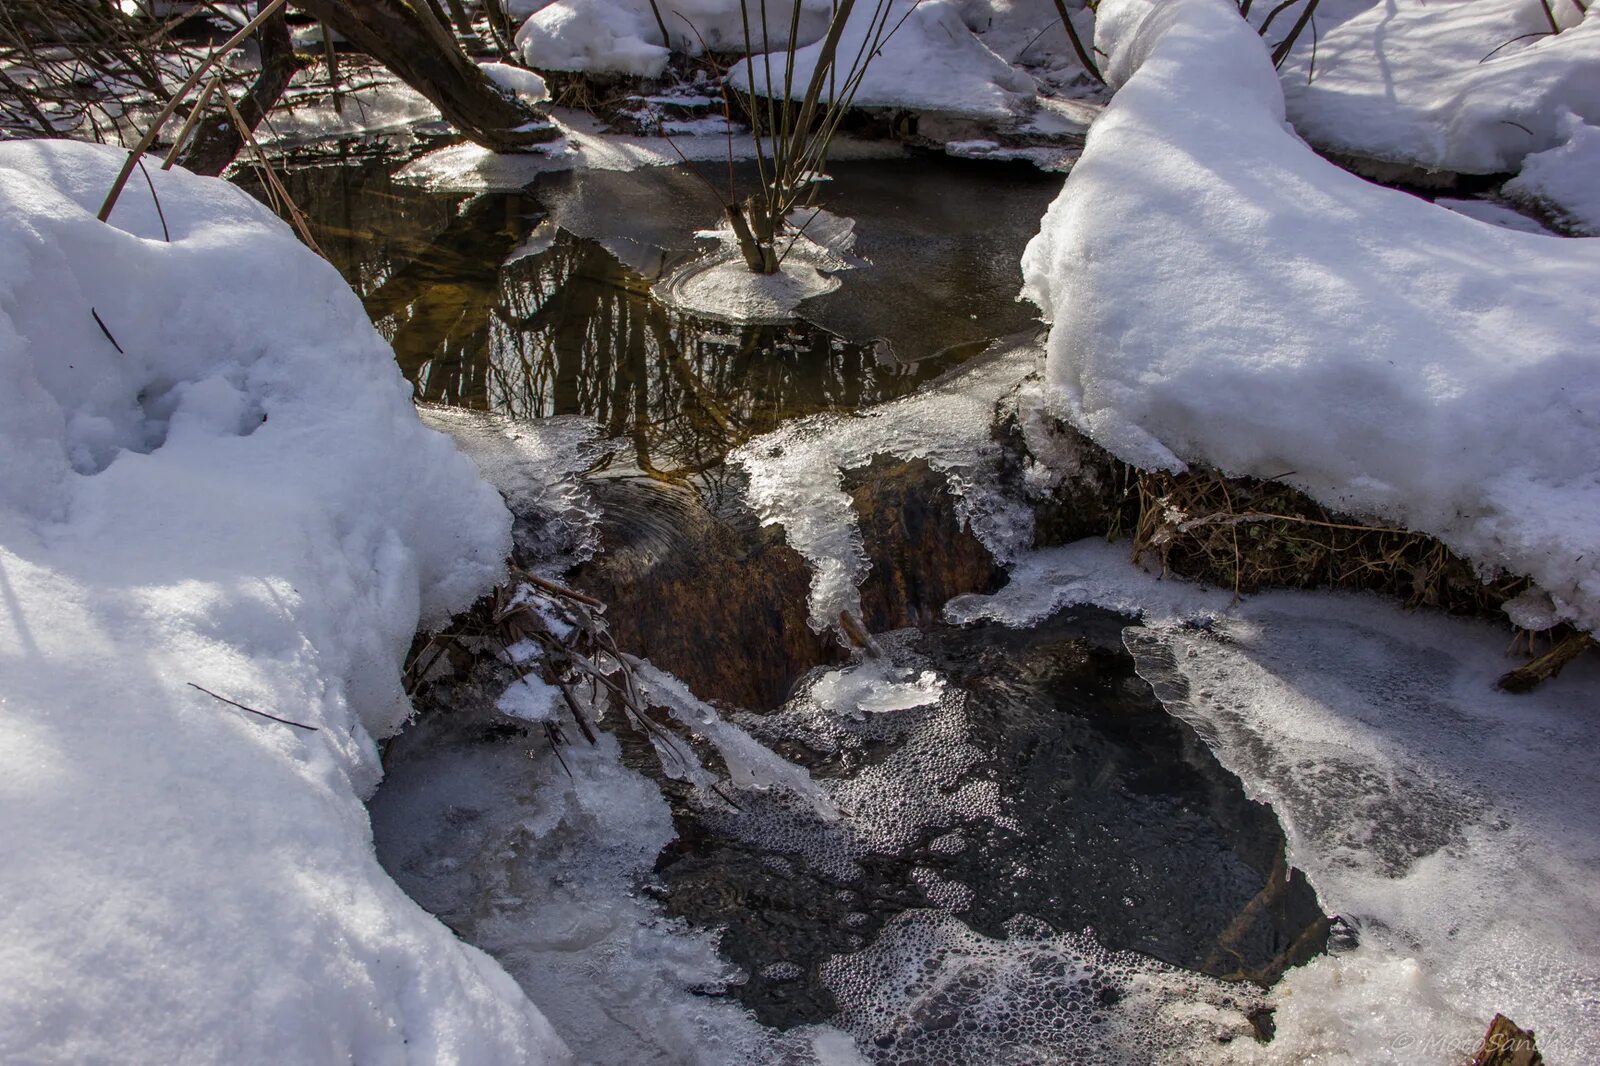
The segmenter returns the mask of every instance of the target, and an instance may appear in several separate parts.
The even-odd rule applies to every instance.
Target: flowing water
[[[397,182],[395,161],[378,155],[295,169],[286,177],[320,244],[360,295],[421,400],[531,420],[570,415],[592,419],[608,442],[586,475],[603,516],[601,560],[650,556],[621,583],[659,572],[661,554],[708,571],[675,591],[629,597],[631,633],[673,629],[685,677],[699,655],[738,676],[742,641],[696,620],[739,599],[751,671],[766,671],[737,720],[757,738],[810,770],[846,814],[831,824],[774,796],[745,797],[737,811],[706,805],[668,779],[639,740],[621,735],[620,766],[545,750],[543,736],[493,713],[497,667],[428,696],[423,724],[396,741],[373,812],[380,857],[416,899],[499,958],[593,1061],[745,1062],[827,1060],[832,1022],[880,1061],[1089,1061],[1087,1049],[1125,1048],[1106,1061],[1146,1061],[1183,1042],[1135,1006],[1152,986],[1260,1021],[1258,988],[1322,949],[1330,927],[1305,879],[1286,864],[1283,831],[1184,723],[1166,713],[1120,643],[1124,617],[1069,611],[1029,630],[940,625],[935,601],[907,613],[922,626],[886,636],[887,661],[843,664],[830,644],[756,663],[758,648],[776,640],[819,641],[803,629],[805,565],[736,500],[742,480],[723,462],[731,449],[798,416],[852,412],[906,395],[1033,321],[1016,297],[1020,253],[1060,180],[1020,167],[923,157],[835,165],[827,206],[856,221],[862,265],[792,324],[739,326],[672,311],[651,297],[651,283],[698,252],[694,231],[716,217],[701,180],[683,169],[548,174],[523,191],[462,195]],[[941,483],[914,471],[888,509],[891,547],[869,535],[877,566],[932,599],[981,588],[993,564],[941,506]],[[813,1035],[803,1053],[698,1014],[694,1001],[739,1005],[763,1025]],[[983,1002],[997,988],[1030,1007],[1022,1022]],[[733,584],[737,564],[767,574],[788,566],[793,580]],[[676,996],[692,1005],[668,1016],[658,1002]],[[1198,1038],[1215,1043],[1241,1035],[1227,1026]],[[699,521],[717,530],[697,540],[684,534]],[[641,549],[649,522],[669,528]],[[633,991],[571,990],[610,982]],[[722,930],[718,956],[702,938]],[[895,709],[858,713],[887,697]]]

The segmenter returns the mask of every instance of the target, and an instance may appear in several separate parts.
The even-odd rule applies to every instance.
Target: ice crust
[[[94,215],[125,157],[123,151],[62,140],[0,144],[0,447],[0,807],[0,1058],[9,1063],[156,1062],[570,1062],[568,1050],[496,962],[463,943],[402,893],[375,860],[364,798],[382,774],[375,739],[394,733],[411,710],[399,683],[401,663],[417,627],[439,624],[498,580],[510,541],[505,507],[446,438],[421,426],[391,353],[335,270],[310,252],[263,206],[225,182],[148,167],[165,220],[138,174],[105,224]],[[196,691],[188,682],[312,729],[269,721]]]
[[[1008,560],[1032,539],[1032,514],[1026,507],[1002,494],[995,485],[1000,453],[990,433],[997,403],[1037,366],[1039,351],[1032,342],[1012,340],[973,364],[909,397],[850,416],[827,415],[793,421],[740,447],[729,458],[749,472],[748,497],[764,524],[782,524],[787,542],[811,563],[809,625],[819,633],[836,624],[843,611],[860,616],[859,587],[869,568],[849,496],[842,489],[842,473],[868,464],[876,454],[926,460],[934,470],[946,474],[957,500],[958,515],[1000,561]]]
[[[1146,469],[1179,470],[1197,461],[1231,474],[1281,479],[1337,510],[1428,533],[1479,564],[1533,577],[1580,626],[1600,626],[1600,475],[1590,457],[1600,446],[1600,313],[1590,281],[1600,270],[1600,241],[1512,232],[1357,179],[1322,160],[1285,128],[1282,94],[1261,41],[1224,0],[1107,0],[1096,31],[1116,93],[1024,258],[1025,292],[1052,323],[1046,374],[1062,416],[1122,459]]]

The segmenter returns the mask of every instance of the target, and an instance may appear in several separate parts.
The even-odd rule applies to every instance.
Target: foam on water
[[[824,967],[824,978],[841,1005],[834,1024],[852,1035],[872,1062],[886,1066],[964,1066],[975,1062],[1006,1066],[1099,1066],[1109,1064],[1189,1063],[1253,1041],[1248,1012],[1260,1006],[1260,994],[1250,986],[1226,983],[1181,971],[1130,952],[1108,952],[1088,934],[1059,934],[1023,916],[1011,921],[1004,941],[978,935],[951,916],[934,911],[909,911],[895,918],[871,946],[853,955],[837,957]]]

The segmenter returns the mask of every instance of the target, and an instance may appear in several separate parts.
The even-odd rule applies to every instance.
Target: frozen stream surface
[[[387,163],[296,171],[296,192],[425,401],[497,413],[523,440],[490,477],[566,488],[522,503],[593,517],[580,472],[597,454],[573,444],[574,415],[623,442],[586,475],[628,481],[666,475],[740,497],[806,557],[818,620],[853,606],[865,556],[839,476],[882,450],[926,459],[961,496],[956,510],[1010,569],[1004,590],[951,602],[943,624],[879,636],[887,657],[815,668],[769,713],[726,712],[751,735],[808,770],[842,816],[830,822],[782,792],[732,791],[737,809],[662,777],[649,748],[623,731],[551,751],[543,732],[495,709],[510,676],[492,666],[455,681],[393,745],[371,811],[380,859],[413,898],[504,964],[583,1061],[601,1064],[1378,1062],[1459,1064],[1497,1010],[1536,1030],[1549,1063],[1600,1061],[1600,782],[1588,753],[1600,748],[1594,665],[1579,664],[1531,697],[1495,693],[1504,634],[1486,625],[1405,613],[1377,600],[1308,593],[1231,598],[1149,576],[1101,542],[1030,552],[1024,512],[996,490],[988,413],[1038,367],[1037,348],[1014,339],[973,362],[966,377],[929,382],[1027,323],[1016,262],[1057,182],[940,160],[881,160],[839,165],[834,208],[855,219],[863,265],[796,323],[736,327],[668,310],[650,296],[652,282],[697,249],[692,233],[710,220],[682,171],[543,175],[532,187],[467,194],[395,181]],[[493,444],[463,412],[435,424]]]

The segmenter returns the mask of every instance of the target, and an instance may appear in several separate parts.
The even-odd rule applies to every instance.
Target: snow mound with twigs
[[[895,107],[992,118],[1009,118],[1019,113],[1034,97],[1033,79],[990,50],[968,29],[956,0],[865,0],[854,7],[836,49],[833,77],[825,79],[820,98],[847,100],[857,107]],[[735,64],[729,75],[730,84],[747,92],[753,84],[758,95],[782,98],[788,84],[795,99],[803,97],[822,57],[825,42],[819,41],[794,53],[792,75],[787,70],[787,53],[751,57]]]
[[[1478,563],[1530,576],[1554,596],[1563,614],[1589,629],[1600,625],[1600,468],[1600,306],[1593,300],[1593,279],[1600,274],[1600,241],[1512,232],[1360,180],[1325,162],[1287,130],[1278,83],[1260,39],[1224,0],[1109,0],[1100,10],[1099,39],[1113,83],[1120,87],[1024,257],[1025,292],[1052,322],[1046,374],[1062,416],[1121,458],[1146,469],[1179,470],[1193,460],[1231,474],[1280,479],[1339,510],[1426,532]]]
[[[527,64],[538,69],[659,78],[674,53],[696,56],[707,50],[719,53],[745,53],[748,43],[757,50],[788,47],[792,25],[797,45],[807,45],[823,36],[833,10],[828,0],[798,0],[798,24],[793,23],[797,7],[788,0],[768,0],[752,6],[747,21],[740,0],[678,0],[659,4],[660,24],[648,0],[554,0],[531,14],[514,39]],[[764,32],[760,20],[763,12],[767,24]],[[670,39],[663,41],[662,22]]]
[[[1527,154],[1546,151],[1561,143],[1560,117],[1564,108],[1600,125],[1600,7],[1585,14],[1567,0],[1551,0],[1549,7],[1561,32],[1552,35],[1544,7],[1536,0],[1391,0],[1345,21],[1319,39],[1313,52],[1306,33],[1282,73],[1289,116],[1301,134],[1319,147],[1429,169],[1478,174],[1515,172]]]
[[[411,711],[398,676],[413,633],[463,607],[496,580],[510,542],[506,508],[446,437],[422,428],[388,349],[334,269],[307,251],[268,210],[228,183],[155,169],[134,175],[107,224],[94,214],[125,154],[68,141],[0,144],[0,449],[0,799],[7,821],[0,858],[0,1059],[9,1062],[569,1062],[568,1051],[501,968],[414,905],[376,863],[363,799],[382,774],[374,739],[394,732]],[[276,722],[205,695],[189,683],[281,720]]]

